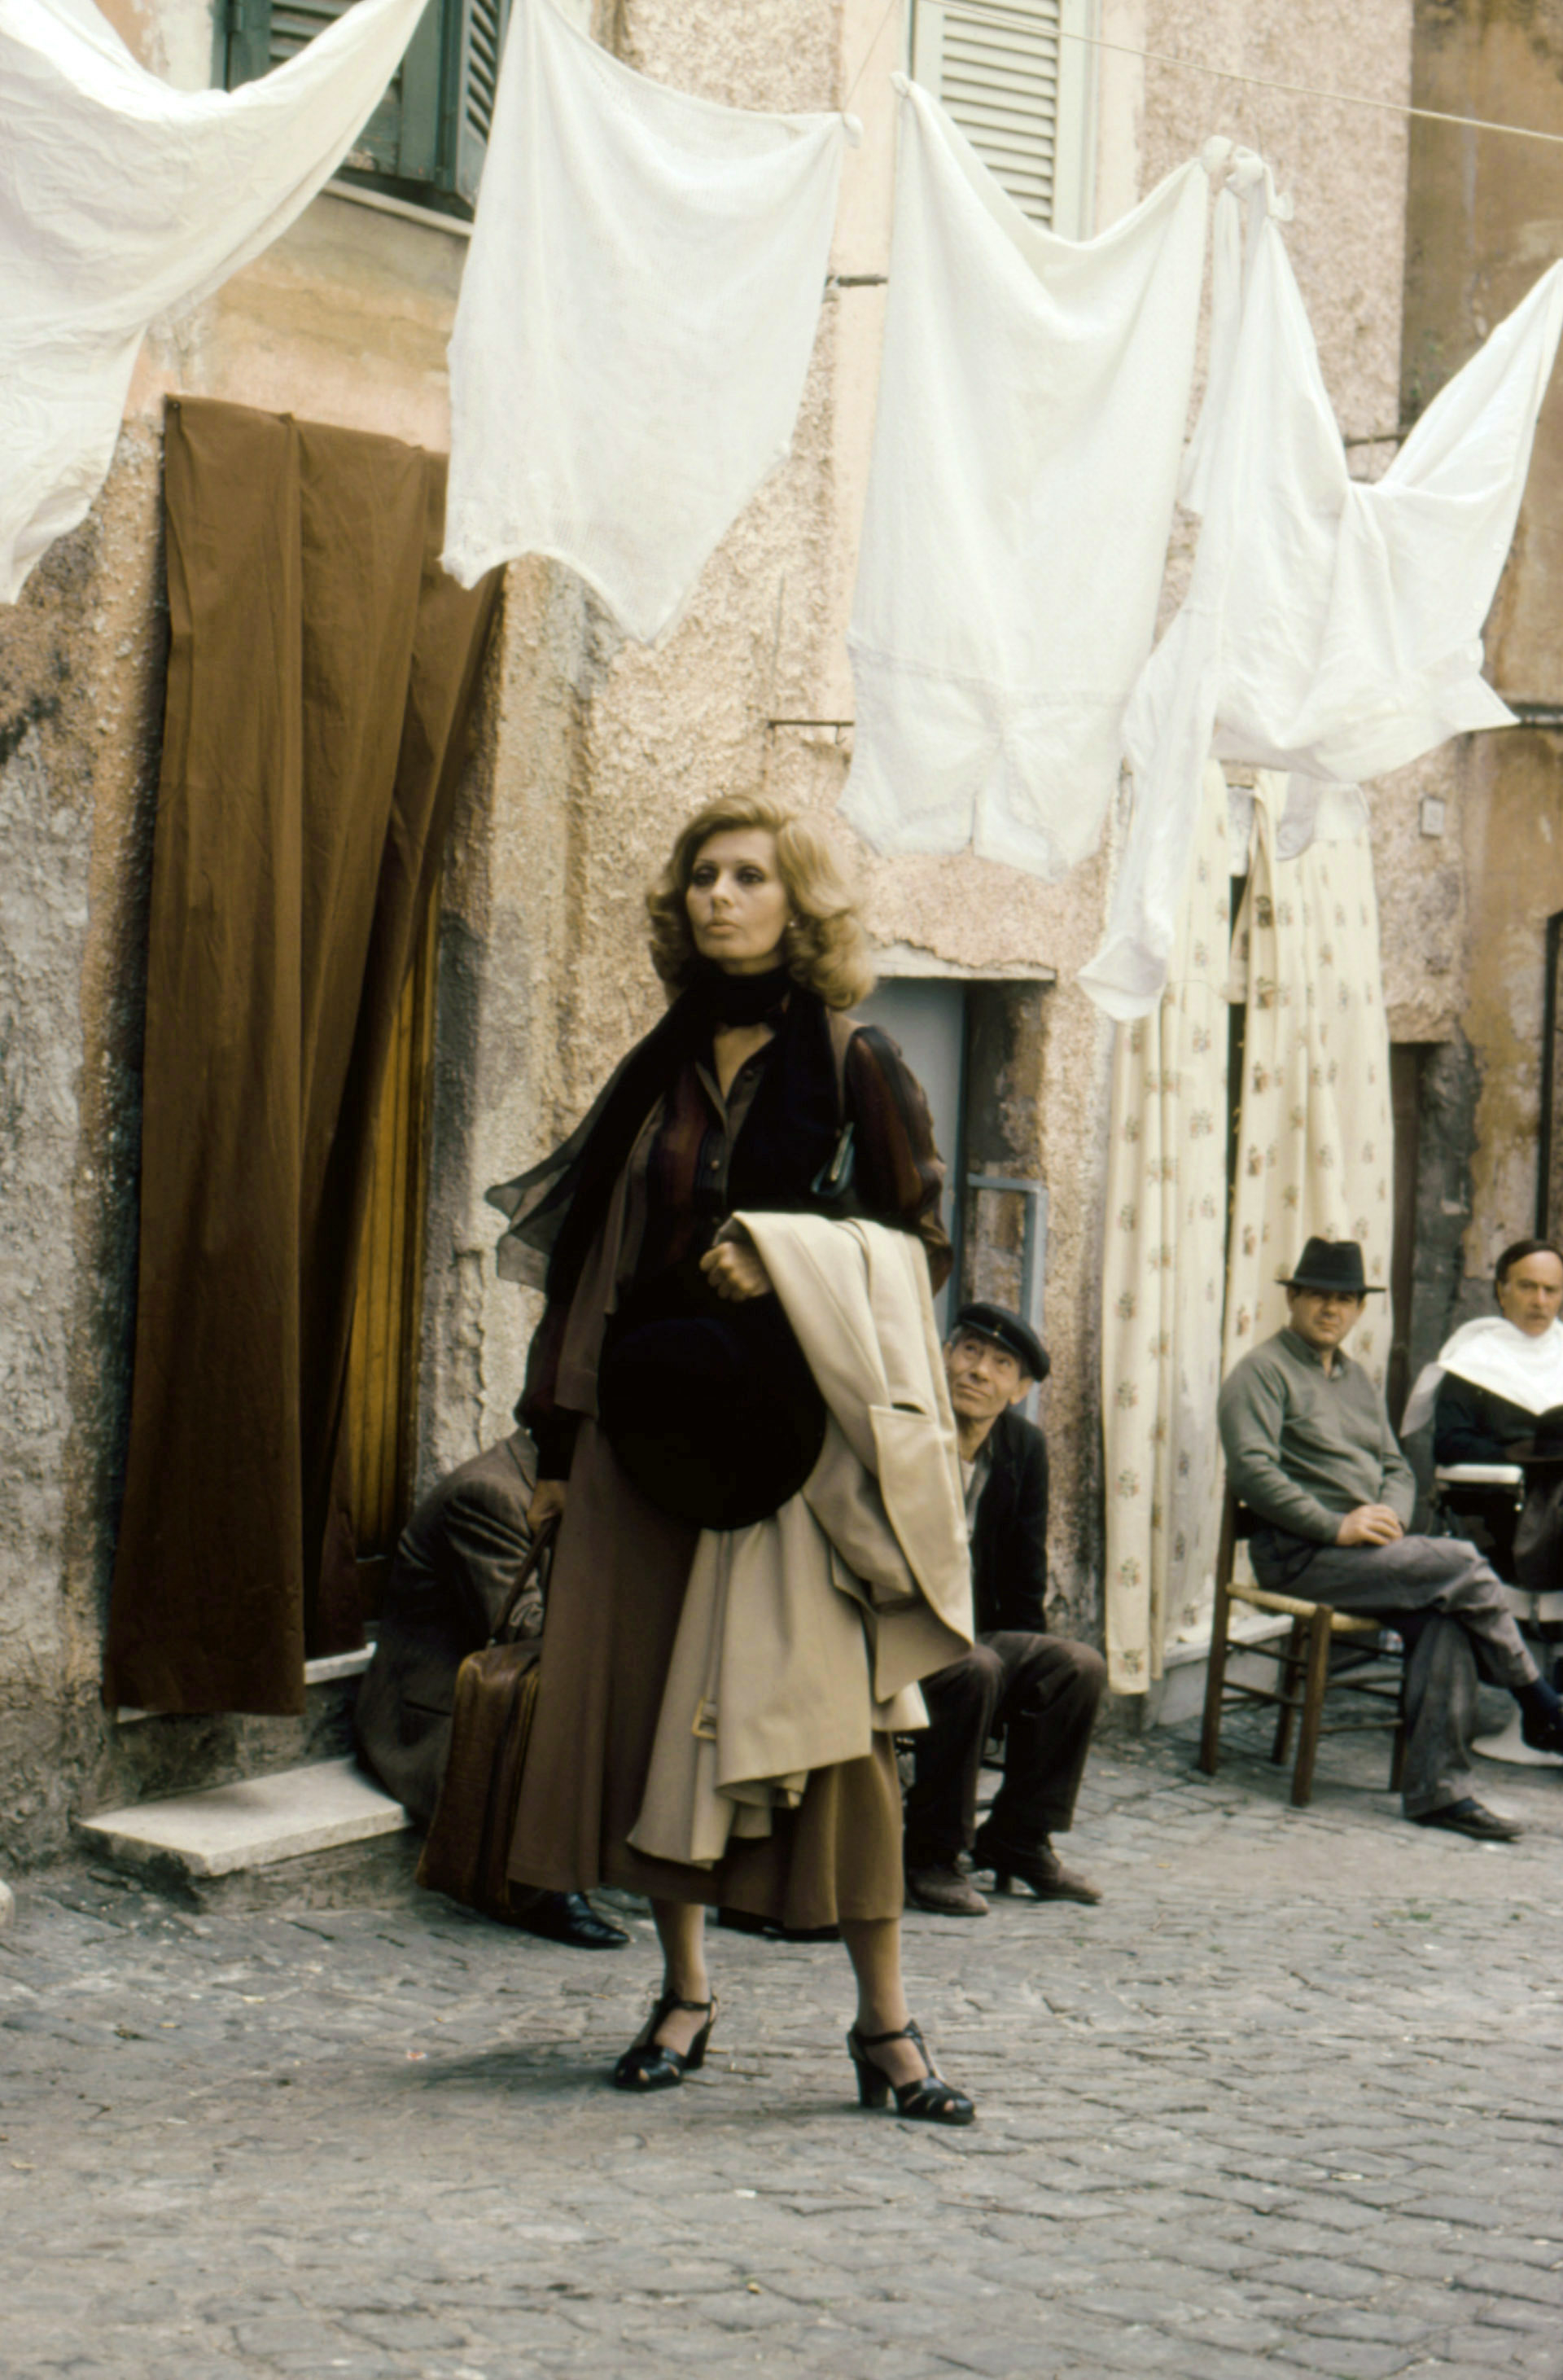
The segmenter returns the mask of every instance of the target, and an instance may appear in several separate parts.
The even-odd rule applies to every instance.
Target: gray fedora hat
[[[1383,1286],[1366,1281],[1361,1245],[1355,1241],[1334,1242],[1314,1235],[1307,1242],[1292,1275],[1279,1277],[1284,1287],[1357,1296],[1385,1293]]]

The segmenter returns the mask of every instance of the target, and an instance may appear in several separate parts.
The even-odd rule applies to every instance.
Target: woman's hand
[[[563,1516],[565,1507],[568,1483],[564,1479],[539,1480],[535,1486],[526,1516],[528,1528],[535,1536],[547,1521]]]
[[[773,1285],[757,1251],[749,1241],[733,1239],[720,1242],[700,1259],[700,1269],[719,1296],[737,1303],[772,1293]]]

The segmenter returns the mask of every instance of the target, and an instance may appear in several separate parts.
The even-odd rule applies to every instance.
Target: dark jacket
[[[1012,1631],[1046,1633],[1048,1464],[1044,1433],[1012,1408],[996,1420],[987,1443],[991,1454],[991,1472],[978,1501],[972,1538],[974,1604],[977,1634]]]
[[[418,1506],[404,1529],[382,1602],[375,1652],[356,1702],[355,1727],[360,1761],[419,1823],[427,1824],[433,1813],[448,1754],[455,1679],[463,1658],[486,1644],[505,1613],[531,1540],[525,1520],[535,1476],[535,1453],[528,1437],[520,1430],[442,1478]]]
[[[1563,1454],[1563,1412],[1555,1410],[1539,1416],[1452,1373],[1447,1373],[1438,1388],[1435,1410],[1435,1459],[1439,1464],[1490,1463],[1514,1460],[1512,1449],[1522,1446],[1527,1452]]]

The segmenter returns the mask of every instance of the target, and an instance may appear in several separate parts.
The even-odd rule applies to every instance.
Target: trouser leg
[[[1478,1667],[1472,1638],[1453,1617],[1436,1613],[1422,1624],[1408,1654],[1404,1691],[1406,1753],[1401,1782],[1403,1810],[1413,1819],[1472,1795],[1474,1783],[1470,1758],[1478,1714]]]
[[[1105,1662],[1085,1645],[1048,1635],[1006,1631],[982,1640],[1002,1663],[1003,1683],[997,1709],[1006,1730],[1003,1783],[983,1828],[984,1847],[1022,1852],[1035,1849],[1045,1836],[1069,1830],[1089,1746],[1090,1735],[1106,1681]]]
[[[969,1848],[975,1837],[976,1799],[983,1751],[991,1729],[1003,1681],[1002,1662],[981,1640],[959,1660],[920,1682],[930,1723],[914,1737],[914,1779],[904,1802],[904,1861],[909,1870],[953,1864],[962,1850]]]
[[[1535,1681],[1539,1673],[1509,1611],[1501,1584],[1485,1560],[1464,1540],[1411,1536],[1386,1547],[1320,1548],[1301,1570],[1278,1574],[1275,1583],[1299,1597],[1394,1621],[1403,1617],[1421,1616],[1407,1670],[1407,1761],[1402,1781],[1404,1808],[1412,1817],[1471,1795],[1472,1781],[1469,1755],[1476,1718],[1478,1673],[1515,1693]],[[1261,1585],[1267,1585],[1264,1561],[1255,1556]]]
[[[1473,1641],[1484,1674],[1512,1692],[1534,1682],[1539,1673],[1508,1609],[1501,1582],[1479,1553],[1464,1540],[1410,1536],[1386,1547],[1320,1547],[1301,1570],[1285,1569],[1270,1579],[1257,1552],[1254,1564],[1262,1585],[1275,1585],[1298,1597],[1394,1621],[1398,1613],[1426,1610],[1454,1619]]]

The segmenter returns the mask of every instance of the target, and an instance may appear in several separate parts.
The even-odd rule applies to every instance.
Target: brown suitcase
[[[506,1868],[539,1684],[539,1641],[508,1641],[521,1600],[551,1548],[558,1523],[551,1520],[538,1531],[506,1612],[488,1646],[464,1658],[456,1681],[450,1751],[440,1795],[417,1872],[417,1882],[491,1917],[505,1919],[515,1915]]]

